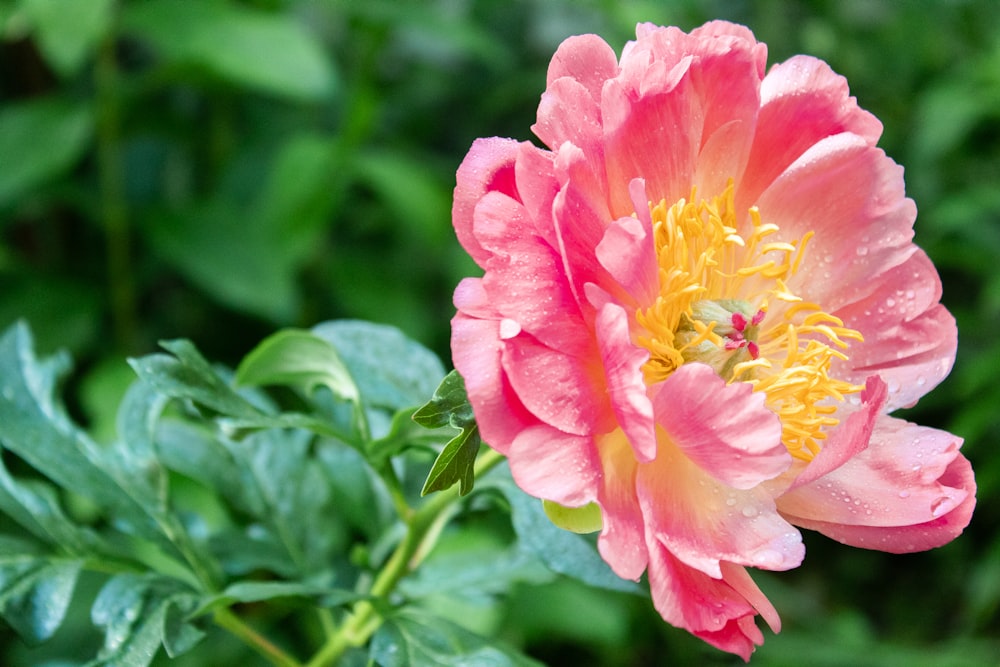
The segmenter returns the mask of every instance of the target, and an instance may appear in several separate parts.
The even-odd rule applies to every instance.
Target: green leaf
[[[155,249],[180,272],[220,303],[277,322],[286,322],[294,318],[300,298],[295,282],[295,272],[303,258],[296,255],[282,237],[283,227],[267,227],[256,214],[233,201],[219,196],[206,201],[195,202],[183,208],[155,213],[148,218],[146,230]]]
[[[308,331],[296,329],[287,329],[270,336],[252,350],[241,362],[236,372],[236,382],[242,385],[251,386],[278,384],[298,386],[309,392],[317,386],[327,386],[336,396],[355,403],[360,399],[358,389],[334,346],[322,338]]]
[[[368,448],[368,454],[373,466],[378,468],[389,458],[410,447],[424,447],[429,448],[440,444],[444,438],[440,432],[431,431],[415,422],[413,418],[416,408],[408,408],[397,412],[392,419],[388,433],[370,444]]]
[[[25,642],[36,645],[52,636],[62,623],[73,594],[82,563],[76,560],[40,558],[28,556],[0,556],[0,614]]]
[[[54,397],[55,385],[68,368],[70,362],[63,354],[39,363],[34,357],[30,334],[24,325],[14,325],[0,339],[0,442],[34,468],[60,486],[91,499],[102,507],[110,510],[129,529],[150,538],[159,540],[162,536],[151,521],[149,512],[155,513],[155,508],[143,508],[123,489],[122,484],[109,473],[114,467],[110,458],[88,438],[86,434],[72,423]]]
[[[373,637],[370,649],[370,659],[382,667],[465,667],[471,665],[478,667],[534,667],[540,664],[506,646],[490,641],[452,623],[416,610],[404,610],[394,615],[383,624]]]
[[[481,440],[472,410],[467,397],[463,377],[454,369],[441,382],[430,401],[419,408],[412,417],[415,422],[427,428],[454,427],[462,431],[446,444],[435,461],[422,489],[422,495],[447,488],[456,483],[460,483],[460,495],[465,495],[472,490],[474,482],[474,464],[481,445]]]
[[[123,7],[122,22],[125,31],[149,41],[167,62],[201,67],[222,79],[268,93],[302,101],[320,101],[328,98],[334,90],[335,74],[320,42],[289,15],[256,11],[230,3],[178,0],[149,0],[141,3],[128,3]]]
[[[420,494],[425,495],[432,492],[446,489],[457,483],[460,485],[460,495],[464,496],[472,490],[474,483],[474,468],[475,460],[480,448],[481,442],[477,425],[464,430],[447,443],[435,461]]]
[[[394,411],[419,405],[432,393],[445,372],[440,360],[434,353],[391,326],[356,320],[339,320],[320,324],[312,329],[313,333],[333,345],[357,385],[364,404]]]
[[[33,25],[38,45],[47,60],[57,72],[65,76],[75,74],[103,38],[112,23],[114,0],[75,0],[68,2],[61,0],[21,0],[21,6]]]
[[[56,490],[50,485],[37,480],[18,481],[10,475],[0,459],[0,510],[36,537],[46,544],[60,547],[70,553],[82,555],[95,550],[100,541],[92,531],[76,524],[65,515],[59,503]]]
[[[306,582],[284,581],[241,581],[228,586],[223,592],[207,600],[193,613],[192,617],[207,613],[220,606],[230,606],[237,603],[245,604],[273,600],[278,598],[297,597],[312,598],[324,606],[335,606],[347,604],[364,598],[365,596],[354,591],[334,588],[326,585]]]
[[[138,375],[166,396],[173,398],[187,399],[223,414],[238,417],[253,418],[262,414],[257,408],[235,392],[201,355],[189,340],[162,341],[161,346],[173,353],[174,357],[158,354],[128,360]]]
[[[59,99],[41,99],[7,106],[0,113],[0,156],[4,156],[4,167],[0,171],[0,206],[8,205],[27,192],[64,173],[80,158],[89,143],[93,128],[92,112],[88,106]]]
[[[526,494],[513,482],[508,472],[506,476],[492,475],[486,483],[490,486],[497,488],[505,495],[511,505],[513,525],[520,547],[536,555],[553,571],[582,581],[592,586],[618,591],[638,593],[642,590],[635,582],[619,578],[599,555],[593,542],[581,535],[563,530],[552,523],[545,513],[541,501]]]
[[[455,369],[448,373],[435,390],[432,398],[414,413],[413,420],[417,423],[427,428],[436,428],[450,425],[456,428],[464,429],[475,424],[475,419],[467,397],[464,380]]]
[[[94,624],[103,628],[105,634],[104,645],[96,660],[88,663],[88,667],[145,667],[151,663],[158,649],[166,640],[174,652],[190,649],[200,636],[200,631],[192,626],[182,630],[184,624],[181,618],[193,608],[199,598],[174,581],[154,575],[120,574],[113,577],[102,587],[91,609],[91,617]],[[170,611],[176,606],[181,613]]]

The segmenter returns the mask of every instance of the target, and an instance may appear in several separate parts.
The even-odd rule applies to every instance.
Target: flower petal
[[[879,284],[871,279],[905,262],[917,249],[911,242],[916,211],[914,203],[905,197],[901,168],[857,135],[844,133],[824,139],[808,150],[764,191],[757,202],[763,219],[778,226],[781,240],[792,241],[803,238],[809,232],[815,233],[798,272],[787,281],[791,291],[814,303],[822,304],[826,312],[835,312],[872,294]]]
[[[598,498],[603,520],[603,528],[598,540],[598,551],[615,573],[623,578],[637,580],[647,568],[648,555],[644,537],[645,528],[642,513],[638,505],[635,483],[637,464],[630,444],[624,433],[619,429],[598,438],[597,443],[603,474],[602,484]]]
[[[490,138],[476,140],[457,171],[452,212],[453,225],[460,244],[481,267],[489,255],[480,247],[473,233],[474,212],[482,196],[488,192],[495,191],[516,197],[514,166],[520,143],[510,139]]]
[[[751,152],[747,164],[752,166],[740,178],[740,193],[739,210],[743,210],[755,202],[763,191],[810,147],[827,137],[847,132],[859,136],[866,144],[874,146],[882,132],[882,125],[874,116],[858,107],[855,98],[850,96],[846,78],[836,74],[823,61],[807,56],[795,56],[784,62],[773,66],[764,78],[760,88],[761,101]]]
[[[851,382],[876,372],[889,384],[890,393],[886,411],[910,406],[947,376],[953,363],[957,346],[957,331],[953,317],[940,305],[941,285],[936,270],[924,252],[918,249],[902,264],[872,279],[878,287],[869,296],[833,313],[862,333],[865,338],[864,344],[852,346],[849,360],[836,363],[835,372]]]
[[[545,425],[539,425],[522,430],[515,439],[508,453],[512,476],[519,487],[530,495],[555,502],[570,507],[578,507],[596,500],[598,484],[601,476],[600,463],[592,438],[569,435]]]
[[[753,621],[757,610],[722,577],[714,578],[686,565],[673,556],[669,550],[657,542],[655,537],[649,537],[650,562],[648,575],[654,606],[667,622],[687,630],[717,648],[734,653],[748,661],[756,646],[763,644],[763,635]]]
[[[648,358],[648,352],[631,343],[628,317],[624,309],[615,304],[609,303],[600,308],[594,324],[606,376],[607,391],[618,422],[633,448],[636,459],[641,462],[650,461],[656,454],[657,446],[652,404],[647,395],[642,366]]]
[[[781,441],[781,423],[778,417],[764,405],[764,394],[754,392],[748,383],[727,384],[709,365],[689,362],[667,378],[654,401],[657,422],[684,455],[715,480],[736,489],[749,489],[784,472],[791,463],[791,458]]]
[[[941,545],[957,536],[967,523],[974,503],[975,486],[968,463],[958,452],[962,439],[945,432],[884,416],[876,424],[869,447],[835,470],[811,483],[792,490],[778,499],[779,510],[797,525],[817,530],[848,544],[897,552],[921,550]]]

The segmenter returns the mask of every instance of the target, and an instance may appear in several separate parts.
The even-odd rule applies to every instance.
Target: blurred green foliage
[[[909,413],[913,419],[959,433],[978,476],[980,503],[967,534],[944,549],[904,557],[854,550],[808,535],[806,564],[794,572],[757,578],[782,614],[786,626],[754,656],[761,665],[994,665],[1000,648],[1000,464],[991,444],[998,427],[1000,336],[1000,7],[992,0],[409,0],[0,0],[0,326],[28,319],[44,353],[67,347],[80,362],[72,382],[73,409],[99,435],[113,424],[113,411],[132,376],[123,356],[151,351],[159,338],[190,337],[210,358],[233,363],[274,329],[347,316],[394,324],[446,357],[451,290],[461,277],[476,272],[450,232],[449,209],[455,169],[476,136],[528,138],[547,63],[561,39],[594,31],[620,50],[639,20],[692,28],[713,17],[745,23],[768,45],[772,63],[801,52],[821,57],[849,79],[853,94],[885,123],[884,150],[906,168],[908,191],[920,208],[915,237],[942,272],[945,302],[959,321],[960,350],[953,376]],[[507,600],[480,595],[453,616],[480,631],[494,632],[548,663],[577,665],[732,664],[734,660],[661,623],[643,599],[562,582],[524,587]],[[0,656],[2,664],[40,664],[60,651],[32,653],[10,638]],[[221,639],[202,663],[184,657],[176,664],[233,664],[240,647]],[[67,648],[90,631],[85,611],[56,637]]]

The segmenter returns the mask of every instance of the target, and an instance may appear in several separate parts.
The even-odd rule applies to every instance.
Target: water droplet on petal
[[[741,512],[744,517],[750,518],[754,517],[758,515],[758,508],[749,505],[742,508]]]
[[[864,246],[859,246],[856,250],[857,255],[862,257],[868,254],[868,248]]]

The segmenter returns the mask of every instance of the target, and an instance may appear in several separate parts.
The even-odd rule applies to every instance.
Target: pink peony
[[[799,55],[765,72],[766,50],[745,27],[716,21],[690,32],[641,24],[620,58],[596,35],[569,38],[552,59],[533,130],[549,150],[507,139],[478,139],[458,171],[453,214],[457,237],[485,274],[463,280],[456,290],[451,349],[485,441],[508,458],[515,481],[529,494],[569,508],[600,508],[599,552],[619,576],[636,580],[646,571],[654,604],[665,620],[746,659],[764,639],[754,620],[759,613],[776,633],[779,617],[745,569],[785,570],[798,566],[805,554],[797,527],[812,528],[846,544],[898,553],[930,549],[954,539],[969,522],[976,485],[958,436],[888,416],[894,409],[911,405],[949,374],[958,340],[954,320],[940,303],[941,285],[932,263],[911,240],[916,208],[904,193],[902,169],[876,147],[882,124],[850,98],[846,81],[817,59]]]

